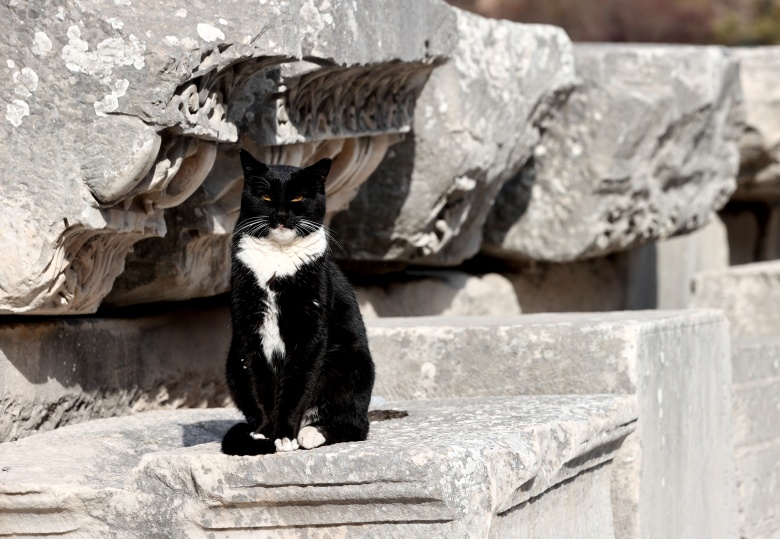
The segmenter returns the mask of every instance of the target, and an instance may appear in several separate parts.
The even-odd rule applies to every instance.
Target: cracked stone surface
[[[577,44],[574,49],[578,85],[571,95],[542,122],[543,135],[535,142],[532,159],[501,190],[486,225],[483,251],[499,258],[563,262],[595,257],[694,230],[707,223],[712,212],[724,205],[735,188],[739,161],[738,143],[744,114],[737,61],[728,50],[718,47]]]
[[[392,3],[334,0],[316,4],[311,0],[255,2],[228,0],[223,2],[142,0],[107,2],[88,0],[65,7],[38,0],[2,7],[6,31],[0,33],[0,55],[4,60],[0,99],[6,115],[0,123],[0,174],[13,180],[0,184],[0,241],[11,251],[0,259],[0,313],[70,314],[94,312],[124,268],[125,257],[138,241],[167,234],[166,210],[179,206],[200,188],[223,153],[240,143],[292,164],[319,153],[336,157],[338,171],[330,189],[334,212],[344,207],[399,133],[409,131],[417,95],[434,66],[453,48],[455,15],[447,5],[431,0],[404,0]],[[209,183],[207,194],[218,204],[199,215],[205,230],[224,234],[231,207],[229,192],[237,177],[225,171]],[[177,251],[169,265],[184,274],[178,286],[193,288],[208,269],[210,251],[194,261]],[[142,273],[121,290],[127,303],[146,300]],[[197,291],[187,290],[178,295],[192,297]]]
[[[372,423],[369,440],[261,457],[231,457],[220,454],[218,440],[239,415],[233,410],[187,410],[145,413],[123,418],[91,421],[0,446],[0,496],[4,517],[0,523],[0,535],[45,534],[49,536],[178,537],[333,537],[491,537],[552,538],[564,536],[614,537],[609,494],[609,467],[618,447],[637,424],[634,399],[626,396],[549,396],[508,398],[456,399],[392,403],[385,406],[409,412],[405,418]]]
[[[457,10],[457,41],[448,63],[436,69],[421,94],[416,107],[413,135],[389,150],[386,158],[350,205],[350,210],[335,217],[333,227],[346,252],[344,258],[373,261],[393,260],[432,265],[456,265],[479,252],[485,219],[501,186],[521,169],[539,140],[543,119],[574,83],[574,68],[571,42],[561,29],[549,26],[516,24],[506,21],[489,20]]]
[[[740,200],[780,202],[780,46],[758,47],[732,49],[741,66],[740,73],[741,82],[745,99],[746,125],[740,141],[741,163],[738,186],[733,198]]]

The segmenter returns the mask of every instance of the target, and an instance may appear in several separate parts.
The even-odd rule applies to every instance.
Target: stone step
[[[780,336],[780,270],[780,261],[772,261],[734,266],[721,270],[703,272],[695,276],[692,306],[702,308],[715,308],[724,310],[730,322],[732,335],[748,337],[761,336]]]
[[[731,431],[731,374],[728,329],[724,315],[713,311],[644,312],[531,315],[500,317],[429,317],[373,320],[367,323],[370,343],[377,367],[375,394],[389,400],[447,397],[510,396],[533,394],[636,394],[641,425],[623,446],[613,474],[615,523],[621,537],[734,537],[738,524]],[[81,421],[100,415],[121,415],[135,409],[216,404],[204,398],[222,389],[222,358],[227,350],[229,319],[226,308],[212,308],[138,319],[78,320],[9,325],[0,328],[0,410],[0,434],[7,435],[33,428],[53,428],[69,421]],[[687,509],[666,493],[675,492],[703,502]],[[73,357],[63,357],[63,350],[72,350]]]
[[[757,539],[780,536],[780,337],[735,338],[732,347],[733,386],[732,391],[732,428],[734,435],[735,453],[740,511],[740,536],[746,539]]]
[[[637,395],[640,425],[622,448],[613,471],[613,495],[616,531],[620,537],[736,537],[738,524],[733,444],[729,427],[731,423],[731,364],[727,321],[720,312],[691,310],[601,313],[528,315],[512,317],[427,317],[372,320],[369,324],[372,352],[377,364],[376,394],[393,399],[491,395],[619,393]],[[698,499],[701,504],[681,505],[679,499]]]
[[[219,452],[220,437],[239,417],[233,409],[207,409],[148,412],[121,418],[95,420],[0,445],[0,536],[95,537],[99,536],[164,538],[275,537],[502,537],[614,537],[609,485],[611,460],[625,437],[635,429],[636,407],[632,397],[602,395],[459,399],[399,402],[384,407],[409,414],[405,417],[373,423],[369,440],[261,457],[228,457]]]

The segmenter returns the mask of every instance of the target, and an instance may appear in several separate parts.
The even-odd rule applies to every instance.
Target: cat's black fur
[[[257,455],[282,450],[279,441],[286,438],[304,448],[299,435],[304,414],[315,407],[318,417],[307,414],[307,418],[325,438],[324,444],[365,440],[369,431],[368,408],[374,380],[374,366],[370,355],[365,329],[352,288],[343,273],[332,260],[328,248],[319,256],[301,258],[293,275],[272,275],[262,287],[258,275],[243,261],[242,238],[250,236],[254,245],[270,245],[280,223],[300,237],[326,233],[321,228],[325,214],[325,182],[331,162],[325,159],[307,168],[263,165],[247,152],[241,149],[241,160],[245,178],[240,214],[233,233],[231,256],[233,266],[231,304],[232,336],[226,371],[228,385],[235,403],[246,417],[246,422],[235,425],[223,438],[223,453],[234,455]],[[269,315],[269,291],[275,294],[278,333],[284,344],[284,354],[279,347],[267,358],[260,329]],[[252,259],[261,264],[275,260],[274,255],[265,260],[262,255]]]

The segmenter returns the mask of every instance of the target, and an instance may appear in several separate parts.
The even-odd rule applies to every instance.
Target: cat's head
[[[306,236],[319,229],[323,223],[326,209],[325,182],[331,166],[331,160],[326,158],[308,167],[304,168],[282,165],[266,165],[257,160],[242,148],[240,154],[244,177],[240,214],[234,232],[272,240],[281,243],[288,243],[297,237]]]

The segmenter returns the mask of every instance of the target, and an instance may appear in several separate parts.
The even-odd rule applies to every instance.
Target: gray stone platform
[[[732,427],[734,438],[740,508],[740,537],[747,539],[763,539],[780,537],[780,337],[768,338],[750,338],[734,339],[732,357],[733,379],[732,398],[733,404]]]
[[[729,427],[731,420],[731,368],[728,327],[724,316],[716,311],[637,311],[617,313],[555,314],[512,317],[422,317],[411,319],[382,319],[370,322],[370,344],[378,367],[375,393],[392,399],[496,395],[619,393],[637,395],[639,415],[638,431],[624,444],[613,470],[613,506],[617,533],[621,537],[678,537],[706,539],[736,537],[738,524],[733,448]],[[679,500],[698,500],[684,505]]]
[[[624,445],[614,468],[612,488],[616,528],[619,537],[734,537],[738,523],[731,429],[731,366],[727,322],[715,311],[646,312],[531,315],[500,317],[431,317],[368,320],[369,341],[378,368],[375,394],[389,400],[450,397],[514,396],[528,394],[636,394],[641,425]],[[203,405],[202,396],[223,387],[222,366],[229,339],[227,309],[217,308],[138,319],[77,320],[6,326],[0,333],[0,374],[3,435],[28,436],[31,428],[47,429],[100,416],[128,414],[133,409]],[[81,343],[77,354],[65,361],[60,342]],[[671,492],[702,502],[692,507],[681,506]]]
[[[369,441],[260,457],[230,457],[220,454],[218,440],[239,415],[228,409],[156,411],[121,418],[92,421],[0,445],[0,536],[193,538],[198,537],[501,537],[553,538],[560,537],[614,537],[609,495],[609,465],[622,440],[635,428],[635,400],[625,396],[548,396],[544,397],[457,399],[395,403],[389,407],[408,412],[408,417],[373,423]]]

